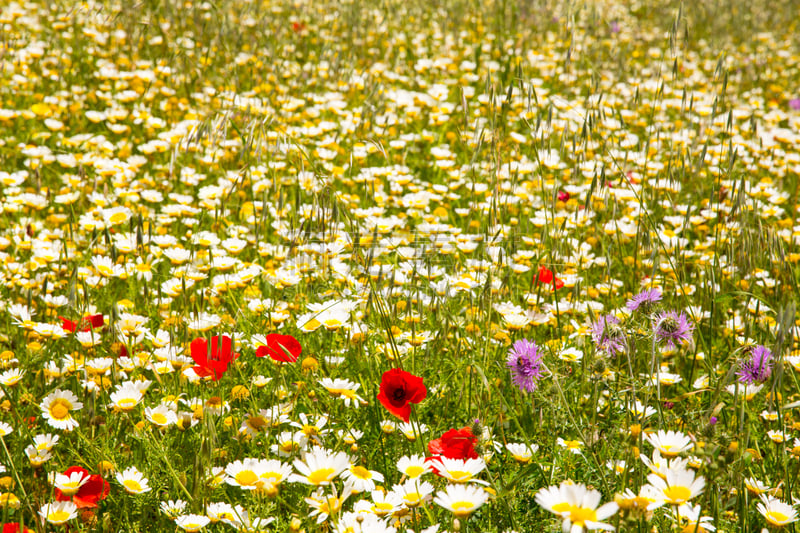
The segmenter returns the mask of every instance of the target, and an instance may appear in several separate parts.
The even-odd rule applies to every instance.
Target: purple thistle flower
[[[788,103],[789,104],[789,108],[793,110],[800,110],[800,98],[793,98],[795,99],[790,99]]]
[[[542,356],[537,345],[533,342],[526,339],[522,339],[515,342],[509,352],[507,359],[507,365],[511,372],[513,383],[519,387],[523,392],[531,392],[535,390],[539,379],[541,378],[541,360]]]
[[[760,344],[752,348],[748,357],[740,362],[739,369],[737,373],[740,382],[747,384],[758,383],[763,383],[770,377],[772,370],[772,362],[773,354],[765,347]]]
[[[691,341],[694,327],[683,311],[679,312],[673,310],[660,313],[654,318],[654,333],[657,341],[665,343],[668,348],[674,349],[676,344],[685,341]]]
[[[619,353],[625,352],[627,346],[625,335],[619,324],[619,319],[611,313],[602,317],[592,325],[592,337],[597,349],[613,356]]]
[[[658,288],[653,288],[651,289],[647,289],[633,296],[626,304],[627,309],[632,312],[642,309],[644,312],[661,300],[662,294]]]

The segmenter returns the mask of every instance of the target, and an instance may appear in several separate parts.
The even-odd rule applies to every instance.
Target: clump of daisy
[[[434,503],[446,509],[451,512],[458,518],[463,519],[467,518],[474,512],[488,501],[489,495],[486,491],[481,488],[468,485],[448,485],[443,491],[439,491],[434,499]]]
[[[608,314],[601,317],[592,324],[592,338],[597,349],[609,355],[613,356],[626,351],[627,341],[624,332],[620,326],[620,320],[612,314]]]
[[[77,396],[68,390],[57,389],[43,399],[40,405],[43,417],[51,427],[67,431],[71,431],[80,425],[71,415],[71,411],[79,410],[83,407],[83,403],[79,401]]]
[[[123,486],[127,493],[134,495],[144,493],[151,490],[148,480],[143,475],[135,466],[131,466],[124,471],[116,475],[117,481]]]
[[[782,527],[792,523],[798,520],[798,514],[795,507],[769,495],[762,494],[760,497],[761,502],[756,505],[758,511],[770,525],[777,527]]]
[[[56,525],[64,524],[78,516],[78,508],[76,504],[71,501],[56,501],[42,506],[39,511],[39,515],[46,521],[51,524]]]
[[[645,313],[652,309],[662,298],[662,294],[658,288],[654,288],[650,289],[647,289],[635,295],[626,302],[626,308],[632,312],[640,311]]]
[[[186,514],[188,515],[183,515],[176,518],[175,522],[182,530],[189,532],[195,532],[199,531],[209,524],[212,521],[206,516],[194,514]]]
[[[598,491],[588,488],[584,485],[565,481],[559,486],[552,486],[539,490],[535,497],[536,503],[546,510],[559,516],[562,520],[563,530],[575,533],[596,529],[613,530],[613,526],[602,521],[614,515],[620,507],[614,502],[606,503],[600,506],[601,495]]]
[[[179,499],[174,501],[173,500],[165,501],[160,502],[160,509],[170,520],[174,520],[183,514],[187,506],[187,502]]]
[[[771,374],[773,365],[772,363],[773,355],[770,350],[761,345],[756,345],[750,352],[747,358],[741,360],[737,374],[739,381],[746,384],[762,383],[768,380]]]
[[[511,372],[513,381],[515,385],[525,392],[533,392],[536,388],[538,381],[542,376],[541,361],[542,356],[536,343],[526,339],[522,339],[514,343],[509,353],[507,359],[507,365]]]
[[[653,331],[657,342],[662,343],[669,349],[675,349],[676,343],[687,342],[691,341],[694,327],[683,311],[680,312],[672,310],[657,314],[654,319],[654,327]]]

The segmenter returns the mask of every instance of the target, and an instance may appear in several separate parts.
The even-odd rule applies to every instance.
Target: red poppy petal
[[[405,404],[401,406],[394,405],[385,394],[381,392],[377,396],[377,398],[384,407],[392,414],[407,423],[409,422],[411,409],[409,404]]]
[[[73,498],[73,502],[79,508],[92,508],[97,507],[97,502],[106,498],[110,490],[110,485],[98,475],[92,475],[87,483],[81,486],[80,490]]]
[[[64,475],[68,476],[74,473],[78,473],[79,471],[82,475],[82,478],[86,477],[90,477],[88,470],[85,469],[79,466],[73,466],[64,471]]]
[[[62,322],[62,328],[67,331],[71,332],[75,332],[76,323],[63,317],[59,316],[59,320],[60,318]]]
[[[302,347],[297,339],[290,335],[273,334],[266,335],[268,352],[269,356],[273,359],[280,362],[293,362],[297,361],[302,352]]]
[[[406,375],[407,385],[407,389],[406,389],[408,401],[416,404],[425,399],[427,395],[427,390],[423,382],[423,378],[411,374]]]
[[[540,266],[537,277],[538,281],[541,283],[547,284],[552,282],[553,275],[552,271],[543,266]]]
[[[192,359],[199,365],[203,365],[207,363],[208,357],[208,347],[206,339],[202,338],[198,338],[193,340],[190,346],[190,350]]]

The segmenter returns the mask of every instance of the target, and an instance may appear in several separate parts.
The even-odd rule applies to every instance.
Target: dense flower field
[[[9,2],[0,6],[0,501],[4,531],[158,531],[507,532],[604,530],[689,532],[794,530],[800,495],[800,322],[797,311],[800,228],[796,209],[800,172],[800,47],[792,0],[714,3],[510,0],[478,2],[252,0],[209,2]]]

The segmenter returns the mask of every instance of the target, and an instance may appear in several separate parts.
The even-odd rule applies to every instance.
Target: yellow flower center
[[[412,493],[407,493],[404,497],[405,502],[408,507],[414,507],[418,506],[421,502],[421,495],[417,492]]]
[[[259,430],[266,426],[267,422],[263,417],[258,416],[256,417],[252,417],[247,420],[248,425],[255,430]]]
[[[664,494],[668,501],[672,503],[683,503],[689,500],[691,496],[691,492],[689,488],[682,486],[671,486],[664,490]]]
[[[134,399],[130,398],[125,398],[118,401],[117,406],[120,410],[127,411],[132,409],[136,406],[138,402]]]
[[[63,484],[59,487],[62,493],[69,496],[77,493],[80,487],[80,481],[71,481]]]
[[[373,510],[377,516],[383,516],[389,513],[393,509],[393,505],[389,503],[384,502],[374,503]]]
[[[67,521],[69,519],[70,513],[63,511],[55,511],[48,514],[47,519],[50,522],[55,523],[59,523]]]
[[[346,398],[349,398],[350,400],[354,400],[356,399],[356,395],[355,391],[346,389],[341,391],[340,390],[340,394]]]
[[[680,533],[709,533],[707,529],[695,523],[690,522],[681,529]]]
[[[248,470],[244,470],[236,474],[235,479],[238,484],[242,486],[247,486],[255,484],[258,480],[258,476],[252,471]]]
[[[351,471],[353,475],[361,479],[371,479],[371,475],[370,471],[365,468],[361,466],[357,466],[353,468],[352,467]]]
[[[50,413],[52,417],[58,420],[62,420],[68,418],[71,407],[71,403],[64,399],[56,399],[50,408]]]
[[[472,513],[475,509],[474,503],[467,501],[458,501],[451,503],[452,511],[457,517],[462,518],[467,516]]]
[[[110,216],[109,221],[112,225],[116,225],[124,222],[127,218],[127,216],[125,212],[117,212],[113,214]]]
[[[220,408],[222,405],[222,400],[219,396],[216,396],[209,398],[206,403],[206,406],[210,408]]]
[[[765,519],[771,524],[777,526],[781,526],[786,524],[789,519],[789,516],[779,511],[771,510],[764,515]]]
[[[282,481],[283,477],[280,473],[276,472],[267,472],[260,475],[260,480],[268,482],[273,485],[276,485]]]
[[[342,326],[342,322],[339,320],[334,318],[330,318],[325,320],[324,325],[328,330],[333,330],[337,329]]]
[[[576,525],[583,526],[586,521],[596,521],[597,517],[595,510],[589,508],[581,507],[574,507],[570,512],[570,519],[572,523]]]
[[[341,503],[338,498],[330,497],[321,503],[319,508],[320,514],[326,514],[330,515],[336,513],[341,508]]]
[[[318,485],[322,483],[328,482],[333,475],[336,469],[330,468],[321,468],[310,473],[307,480],[314,485]]]
[[[424,473],[425,469],[422,467],[415,465],[407,468],[405,472],[407,476],[411,478],[415,478],[418,477]]]
[[[314,330],[318,328],[322,324],[316,319],[312,319],[305,324],[302,328],[306,330]]]
[[[467,471],[448,471],[449,474],[452,480],[456,482],[465,482],[471,479],[472,477],[471,473]]]
[[[553,505],[552,509],[554,513],[560,513],[569,512],[572,506],[569,503],[565,502],[561,502],[554,505]]]
[[[630,500],[630,507],[637,509],[645,509],[653,502],[648,499],[643,497],[638,496]]]
[[[659,450],[662,454],[663,455],[667,457],[674,457],[678,455],[678,451],[673,451],[674,446],[672,445],[660,445]]]
[[[163,425],[167,423],[167,417],[162,413],[157,413],[159,412],[151,414],[151,418],[154,423],[159,425]]]
[[[295,449],[299,448],[298,444],[293,441],[286,441],[280,444],[280,450],[286,453],[290,453],[294,451]]]
[[[136,493],[141,492],[142,488],[141,484],[137,481],[132,479],[124,480],[124,485],[126,489],[130,492]]]

